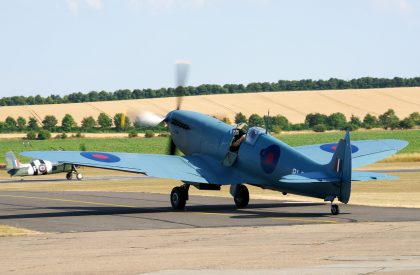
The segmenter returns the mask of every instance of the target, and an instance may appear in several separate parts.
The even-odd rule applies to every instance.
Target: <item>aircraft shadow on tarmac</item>
[[[140,208],[114,207],[94,206],[84,207],[80,206],[72,207],[68,206],[60,207],[53,207],[31,208],[31,212],[36,209],[41,211],[44,210],[54,211],[56,212],[33,213],[5,215],[0,216],[0,220],[17,219],[46,218],[60,217],[85,216],[114,215],[143,214],[162,214],[166,213],[175,215],[182,214],[192,214],[202,212],[209,214],[216,214],[226,215],[225,218],[240,219],[271,218],[314,218],[331,217],[331,214],[327,213],[326,208],[324,213],[321,207],[319,212],[305,212],[305,209],[295,212],[289,208],[300,207],[326,206],[324,203],[268,203],[266,204],[254,204],[247,206],[249,208],[237,210],[234,206],[226,204],[212,205],[191,205],[187,207],[185,211],[174,211],[169,207],[148,207]],[[262,209],[274,209],[270,211],[265,211]],[[287,212],[281,210],[288,208]]]

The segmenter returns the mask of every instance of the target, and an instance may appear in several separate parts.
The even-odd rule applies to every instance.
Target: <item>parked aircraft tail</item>
[[[352,168],[352,149],[350,141],[350,135],[348,131],[343,139],[340,139],[335,149],[335,152],[330,162],[327,167],[329,173],[334,173],[339,180],[340,178],[340,194],[338,197],[339,201],[346,203],[349,201],[351,192]]]
[[[19,161],[16,157],[12,151],[10,151],[5,154],[5,158],[7,163],[7,167],[6,165],[7,170],[18,169],[19,169],[20,165]]]

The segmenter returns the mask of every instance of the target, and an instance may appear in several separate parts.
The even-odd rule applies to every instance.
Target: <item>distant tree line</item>
[[[4,121],[0,121],[0,133],[22,132],[27,133],[28,139],[47,139],[51,137],[51,132],[63,133],[58,138],[67,138],[67,133],[73,132],[77,133],[76,137],[80,137],[82,133],[109,132],[125,132],[129,133],[129,137],[136,137],[138,132],[145,132],[148,137],[154,136],[153,132],[163,132],[167,131],[166,127],[162,124],[152,127],[147,127],[142,125],[136,121],[132,122],[122,113],[117,113],[112,118],[105,113],[100,113],[97,118],[90,116],[83,118],[79,126],[70,114],[67,114],[62,118],[60,126],[58,119],[53,115],[46,115],[42,121],[42,123],[38,123],[37,119],[31,117],[27,120],[21,116],[16,119],[9,115]],[[407,117],[400,120],[391,108],[377,117],[367,113],[363,119],[352,115],[348,121],[344,114],[338,112],[328,115],[317,113],[311,113],[306,116],[304,123],[293,124],[285,117],[281,115],[271,116],[260,116],[257,114],[253,114],[248,117],[241,113],[237,113],[235,117],[235,123],[246,123],[251,127],[255,126],[262,127],[267,127],[270,132],[277,133],[283,131],[289,131],[312,130],[318,132],[322,132],[328,130],[356,130],[360,128],[409,129],[420,125],[420,112],[414,112]],[[227,118],[222,118],[224,122],[231,124],[231,121]]]
[[[364,77],[359,79],[346,80],[331,78],[328,80],[313,80],[309,79],[299,80],[280,80],[277,82],[256,82],[245,85],[241,84],[227,84],[223,85],[205,84],[195,87],[191,86],[185,87],[185,96],[198,95],[257,92],[286,91],[319,90],[342,89],[357,89],[380,88],[403,87],[415,87],[420,86],[420,77],[410,78],[405,78],[395,77],[391,79],[381,78]],[[45,97],[39,95],[26,97],[24,96],[2,97],[0,100],[0,106],[32,105],[70,103],[74,103],[106,101],[149,98],[172,97],[176,95],[174,88],[161,88],[159,89],[137,89],[131,90],[127,89],[123,89],[113,92],[99,91],[101,92],[93,91],[86,93],[76,92],[62,97],[59,95],[52,95]]]
[[[294,124],[289,122],[287,118],[281,115],[271,116],[264,116],[262,117],[257,114],[251,114],[248,119],[244,114],[240,113],[236,114],[235,119],[235,123],[247,123],[249,127],[256,126],[265,128],[266,126],[270,132],[312,130],[318,132],[323,132],[327,130],[356,130],[360,128],[370,129],[372,128],[397,129],[409,129],[420,125],[420,112],[415,112],[401,120],[397,117],[394,110],[390,109],[377,117],[367,113],[363,119],[353,115],[352,115],[348,121],[344,114],[338,112],[328,115],[317,113],[311,113],[306,116],[304,123],[300,123]]]
[[[66,138],[67,137],[66,133],[73,132],[79,133],[79,137],[82,132],[130,132],[130,136],[133,137],[137,136],[137,132],[158,131],[167,131],[163,124],[153,127],[147,127],[140,124],[137,121],[131,122],[129,118],[122,113],[118,113],[112,118],[105,113],[100,113],[97,118],[90,116],[83,118],[79,126],[71,115],[67,113],[62,119],[60,125],[57,118],[53,115],[46,115],[40,124],[36,118],[31,117],[27,120],[21,116],[16,119],[10,116],[6,117],[5,121],[0,121],[0,133],[23,132],[28,133],[28,139],[47,139],[51,136],[51,132],[63,133],[62,138]]]

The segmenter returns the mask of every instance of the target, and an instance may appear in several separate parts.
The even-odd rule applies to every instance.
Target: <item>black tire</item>
[[[332,204],[331,207],[331,214],[334,215],[338,215],[340,212],[339,206],[335,204]]]
[[[249,202],[249,192],[246,186],[244,185],[238,185],[236,191],[234,198],[234,201],[237,208],[246,208]]]
[[[72,172],[68,172],[66,175],[66,179],[68,180],[72,180],[73,174]]]
[[[171,205],[172,205],[172,209],[177,210],[182,210],[185,208],[186,202],[186,191],[181,187],[174,187],[172,190],[170,197]]]

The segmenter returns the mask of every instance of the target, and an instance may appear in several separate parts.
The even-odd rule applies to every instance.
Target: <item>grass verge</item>
[[[1,225],[0,223],[0,237],[15,236],[24,236],[37,234],[38,232],[22,228],[19,228],[6,225]]]

